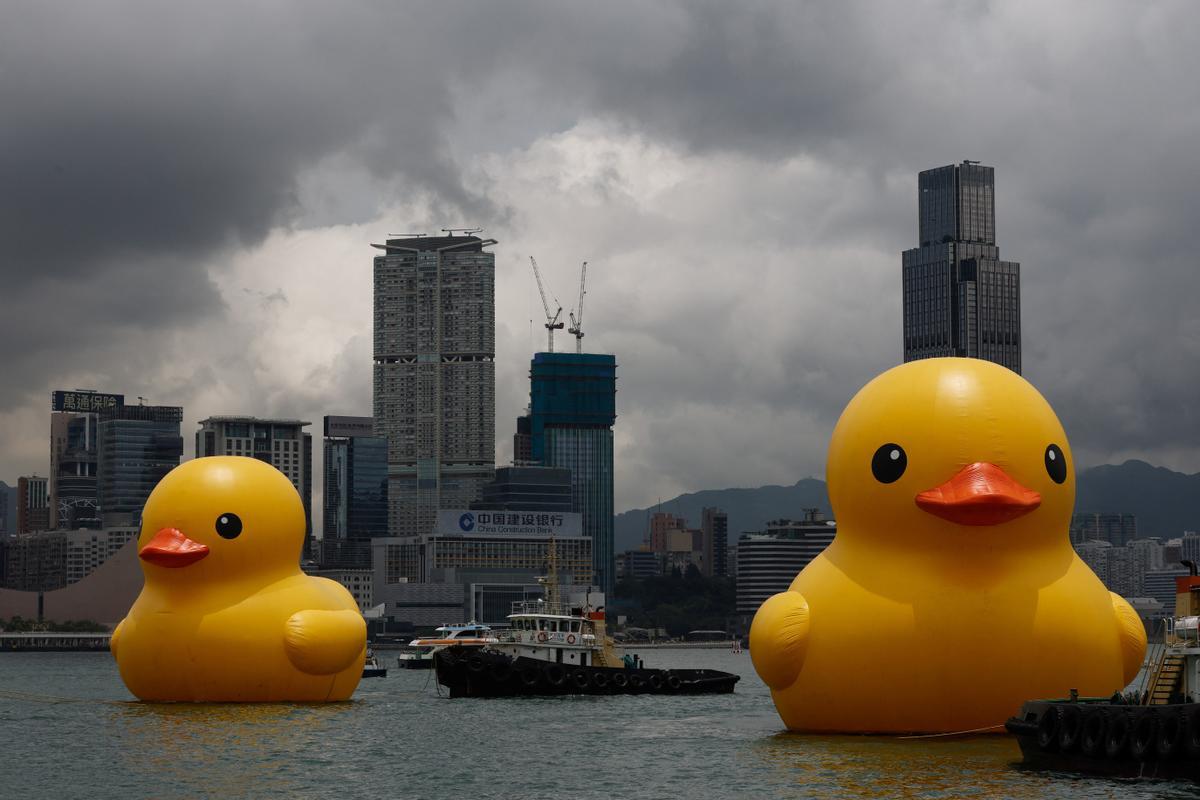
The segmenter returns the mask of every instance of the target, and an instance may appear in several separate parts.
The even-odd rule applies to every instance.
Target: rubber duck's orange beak
[[[155,535],[139,552],[139,557],[148,562],[162,567],[175,568],[186,567],[206,557],[210,551],[207,546],[190,539],[176,528],[165,528],[158,531]]]
[[[915,503],[926,512],[958,524],[977,526],[996,525],[1015,519],[1039,507],[1041,500],[1040,494],[1023,486],[996,465],[985,462],[976,462],[965,467],[946,483],[917,494]]]

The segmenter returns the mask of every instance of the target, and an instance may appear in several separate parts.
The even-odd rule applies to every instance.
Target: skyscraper
[[[704,507],[702,511],[702,520],[701,529],[704,534],[705,551],[705,575],[719,577],[727,577],[729,573],[728,568],[728,515],[722,509],[713,507]]]
[[[97,432],[98,416],[101,411],[124,405],[124,396],[87,390],[59,391],[52,392],[50,468],[50,528],[71,529],[82,527],[98,527],[97,498],[97,473],[98,453]]]
[[[371,539],[388,535],[387,472],[387,440],[373,434],[374,423],[371,417],[325,416],[324,427],[323,537],[319,559],[322,567],[357,568],[371,568]]]
[[[18,482],[17,533],[24,534],[36,531],[46,531],[49,527],[48,478],[33,476],[20,476]]]
[[[432,532],[438,508],[467,508],[480,497],[482,485],[492,480],[495,461],[495,394],[494,255],[483,248],[497,242],[468,236],[390,238],[374,261],[374,432],[388,440],[389,530],[393,536],[425,535]]]
[[[591,537],[595,584],[611,597],[615,584],[613,497],[613,425],[615,420],[616,364],[614,355],[561,353],[536,353],[531,364],[531,406],[530,421],[531,453],[533,461],[548,467],[562,467],[571,470],[573,509],[582,515],[584,535]]]
[[[101,410],[97,427],[98,453],[97,500],[106,527],[139,524],[142,509],[151,491],[164,476],[179,464],[183,449],[180,431],[182,408],[169,406],[123,405]]]
[[[994,189],[994,168],[968,161],[920,172],[919,177],[919,247],[904,251],[902,259],[904,362],[938,356],[962,356],[986,359],[1021,373],[1020,263],[1000,260],[995,238]]]

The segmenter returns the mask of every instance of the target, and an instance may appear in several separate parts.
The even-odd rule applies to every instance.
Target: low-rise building
[[[737,560],[736,613],[744,617],[752,617],[764,601],[775,594],[787,590],[798,573],[823,551],[833,540],[836,533],[836,523],[824,519],[818,509],[805,509],[806,517],[800,521],[785,519],[768,522],[765,531],[743,533],[739,538],[737,546]]]
[[[423,536],[377,538],[373,540],[374,602],[386,604],[386,615],[421,626],[435,612],[445,617],[437,622],[455,621],[445,616],[447,592],[422,587],[454,585],[463,616],[476,609],[500,607],[488,600],[490,595],[528,594],[527,588],[539,589],[539,580],[549,572],[552,563],[561,583],[567,586],[586,587],[592,584],[592,540],[583,535],[580,514],[568,512],[492,511],[459,509],[438,511],[434,532]]]

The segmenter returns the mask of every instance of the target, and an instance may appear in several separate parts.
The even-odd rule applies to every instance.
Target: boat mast
[[[560,597],[557,566],[557,551],[555,537],[551,535],[548,542],[547,561],[547,574],[543,580],[545,585],[545,600],[548,605],[556,605],[560,603]]]

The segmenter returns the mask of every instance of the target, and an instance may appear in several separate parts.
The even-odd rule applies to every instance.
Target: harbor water
[[[190,798],[197,797],[384,798],[639,798],[825,798],[870,797],[957,798],[1149,798],[1200,797],[1194,784],[1108,780],[1022,770],[1016,741],[1004,735],[954,738],[836,737],[785,734],[765,686],[755,676],[748,655],[719,650],[656,650],[642,654],[650,667],[709,667],[743,675],[735,694],[697,697],[637,696],[451,700],[436,693],[432,672],[397,670],[393,651],[379,654],[390,668],[386,678],[364,680],[350,703],[325,705],[154,705],[135,702],[122,686],[112,658],[104,653],[0,653],[0,798]]]

